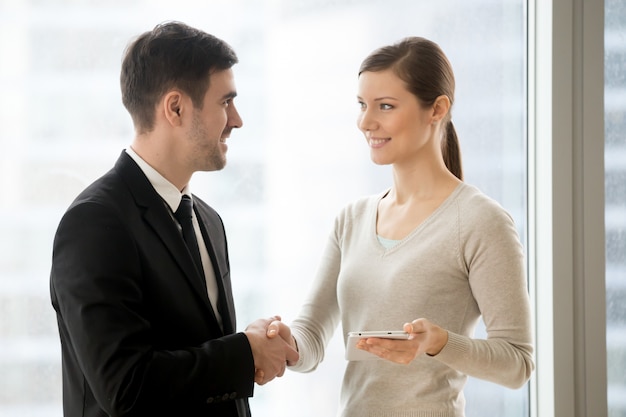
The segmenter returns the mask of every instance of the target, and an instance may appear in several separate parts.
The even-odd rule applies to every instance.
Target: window
[[[524,244],[527,240],[526,161],[526,8],[524,0],[418,2],[411,0],[308,0],[207,2],[203,1],[153,2],[139,0],[91,2],[33,0],[0,4],[0,84],[4,97],[0,104],[1,175],[0,220],[3,239],[0,243],[0,415],[61,416],[60,351],[54,314],[49,302],[48,283],[52,239],[60,216],[79,191],[109,168],[133,136],[131,121],[121,104],[118,77],[122,52],[130,38],[165,20],[181,20],[225,39],[236,49],[241,61],[234,68],[239,95],[237,101],[245,126],[231,136],[228,165],[222,172],[195,175],[192,189],[221,212],[229,238],[232,273],[240,329],[256,318],[280,313],[287,322],[295,316],[315,269],[328,232],[340,207],[361,195],[379,192],[391,183],[389,169],[372,165],[355,122],[358,109],[355,97],[358,64],[371,50],[409,35],[420,35],[438,41],[452,62],[457,79],[457,100],[452,114],[461,142],[466,179],[500,202],[514,217]],[[299,417],[335,414],[344,361],[338,329],[325,361],[315,373],[303,375],[290,372],[283,378],[257,389],[251,404],[255,417],[293,415],[293,406],[302,406]],[[528,389],[510,390],[472,379],[467,386],[467,416],[527,417],[529,410]]]
[[[626,163],[626,138],[623,134],[626,130],[626,77],[623,70],[626,64],[626,4],[617,0],[605,0],[605,201],[606,259],[607,341],[607,352],[608,408],[610,417],[626,417],[626,333]]]

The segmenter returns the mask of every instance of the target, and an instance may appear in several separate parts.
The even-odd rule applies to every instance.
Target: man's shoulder
[[[206,220],[217,221],[221,223],[221,217],[217,211],[211,206],[199,197],[194,194],[193,197],[194,204],[198,210]]]
[[[74,204],[90,201],[100,201],[105,203],[114,201],[116,195],[121,194],[123,187],[123,181],[114,167],[107,172],[95,180],[80,192],[74,201]]]
[[[107,203],[133,198],[133,194],[136,196],[147,193],[150,198],[155,193],[149,193],[152,188],[148,179],[139,167],[128,154],[123,151],[112,168],[95,180],[82,191],[77,197],[75,202],[96,201]]]

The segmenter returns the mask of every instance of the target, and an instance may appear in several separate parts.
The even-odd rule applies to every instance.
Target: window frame
[[[582,0],[529,0],[529,191],[529,273],[535,313],[537,370],[531,382],[531,413],[532,417],[563,416],[607,416],[605,254],[604,197],[604,0],[595,1],[591,4]]]

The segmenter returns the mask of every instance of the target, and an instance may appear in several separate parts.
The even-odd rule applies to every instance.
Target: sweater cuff
[[[303,367],[304,359],[302,352],[300,349],[300,344],[295,336],[292,333],[292,336],[296,345],[296,348],[298,352],[299,356],[298,361],[295,363],[289,365],[288,363],[287,367],[289,369],[298,372],[302,372]]]
[[[469,341],[464,337],[460,335],[450,332],[448,332],[448,341],[441,351],[437,355],[433,355],[432,357],[444,363],[451,363],[457,361],[461,357],[465,356],[469,350]]]

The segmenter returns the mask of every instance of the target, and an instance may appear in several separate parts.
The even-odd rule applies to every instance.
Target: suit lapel
[[[194,196],[194,200],[200,204],[194,204],[196,216],[198,216],[201,232],[215,272],[215,277],[219,291],[217,308],[222,318],[222,323],[225,334],[230,334],[234,332],[235,328],[235,317],[234,306],[230,281],[224,282],[225,272],[229,272],[227,264],[221,265],[218,259],[216,248],[211,236],[223,236],[223,227],[217,227],[209,214],[205,210],[199,199]],[[225,255],[225,249],[221,249],[219,252]]]
[[[161,240],[171,253],[180,267],[184,272],[185,276],[193,287],[199,294],[206,295],[206,285],[199,275],[193,260],[175,223],[170,219],[165,218],[160,211],[154,207],[147,207],[144,213],[144,218],[159,236]]]
[[[143,210],[145,220],[159,237],[163,243],[171,253],[176,262],[182,270],[187,280],[204,304],[213,320],[217,322],[208,298],[206,287],[204,279],[200,279],[199,275],[188,250],[173,218],[165,203],[154,189],[146,177],[129,155],[123,152],[116,164],[116,168],[129,187],[137,205]]]

